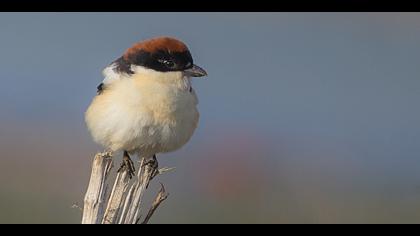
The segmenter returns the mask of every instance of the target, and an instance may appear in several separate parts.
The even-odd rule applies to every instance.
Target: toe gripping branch
[[[127,151],[124,151],[123,160],[123,161],[120,167],[117,172],[121,172],[122,171],[127,170],[130,180],[134,175],[135,177],[135,170],[134,163],[130,157]]]

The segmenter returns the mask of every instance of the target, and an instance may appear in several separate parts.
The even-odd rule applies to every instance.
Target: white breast
[[[156,153],[173,151],[183,146],[191,137],[198,123],[199,115],[196,107],[198,102],[195,92],[190,87],[190,79],[183,77],[182,72],[172,72],[162,73],[138,67],[134,68],[135,74],[129,77],[112,81],[108,79],[105,90],[95,98],[86,113],[86,123],[95,141],[114,151],[123,150],[139,152],[143,155],[152,155]]]

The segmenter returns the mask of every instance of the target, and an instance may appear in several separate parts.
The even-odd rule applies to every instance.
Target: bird
[[[122,55],[102,70],[104,78],[97,88],[97,92],[85,113],[85,122],[94,141],[112,152],[123,152],[123,163],[118,171],[127,170],[131,179],[135,170],[131,155],[137,155],[147,160],[156,159],[156,154],[176,151],[182,147],[189,141],[197,127],[199,122],[198,97],[192,86],[192,78],[208,76],[206,70],[195,64],[189,49],[184,42],[176,38],[167,36],[160,36],[138,42],[129,47]]]

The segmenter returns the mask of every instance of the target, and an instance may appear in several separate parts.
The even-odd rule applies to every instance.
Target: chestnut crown
[[[131,65],[136,65],[162,72],[175,71],[183,71],[193,67],[193,59],[186,45],[179,40],[169,37],[158,37],[136,43],[133,46],[126,50],[123,56],[116,60],[117,65],[116,69],[123,72],[131,74]]]

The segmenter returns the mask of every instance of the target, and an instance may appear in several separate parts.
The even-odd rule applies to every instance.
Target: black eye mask
[[[119,72],[123,72],[129,74],[135,73],[130,69],[131,65],[136,65],[141,66],[158,71],[162,72],[175,71],[183,71],[192,67],[193,63],[192,57],[189,51],[177,52],[170,52],[162,50],[152,53],[142,50],[137,52],[129,55],[125,57],[121,57],[114,62],[116,65],[116,70]]]

